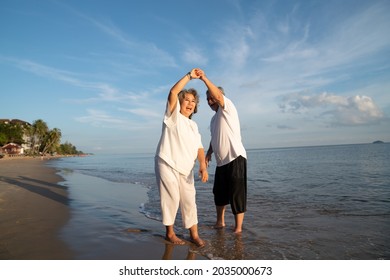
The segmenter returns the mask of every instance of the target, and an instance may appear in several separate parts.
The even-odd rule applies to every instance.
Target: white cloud
[[[370,97],[357,95],[350,97],[344,97],[326,93],[323,93],[318,95],[307,95],[293,94],[284,96],[279,105],[283,112],[306,114],[317,113],[319,108],[320,112],[316,117],[325,117],[325,121],[329,116],[333,125],[361,125],[378,123],[385,118],[383,113],[381,110]]]
[[[334,125],[372,125],[386,119],[384,112],[388,103],[388,84],[371,77],[385,77],[388,68],[378,70],[381,65],[385,66],[388,59],[384,56],[389,49],[390,41],[384,30],[390,26],[390,19],[388,15],[388,5],[383,2],[377,2],[336,14],[333,10],[323,14],[321,9],[327,9],[326,4],[309,15],[304,6],[292,6],[286,17],[270,18],[265,9],[260,9],[254,14],[256,18],[237,19],[234,24],[225,25],[227,30],[216,35],[218,44],[215,52],[219,54],[221,66],[215,66],[219,71],[210,74],[209,78],[225,87],[228,95],[233,97],[241,111],[241,119],[243,123],[248,122],[255,116],[272,119],[283,118],[278,113],[277,106],[288,112],[300,113],[301,116],[294,115],[292,127],[301,127],[296,122],[302,121],[301,117],[309,118],[317,127],[324,123]],[[322,94],[311,96],[311,92],[336,91],[340,94]],[[281,103],[277,103],[277,95],[286,97]],[[374,83],[376,87],[376,93],[369,89]],[[329,22],[326,16],[330,14],[335,15]],[[385,93],[387,97],[377,98]],[[327,22],[326,28],[320,23]]]

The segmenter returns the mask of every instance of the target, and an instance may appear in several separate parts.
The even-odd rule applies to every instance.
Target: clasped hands
[[[205,76],[205,74],[203,70],[199,68],[195,68],[191,70],[190,73],[192,79],[202,79],[203,76]]]

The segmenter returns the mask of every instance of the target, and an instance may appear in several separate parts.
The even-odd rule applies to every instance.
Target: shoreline
[[[56,169],[45,165],[45,162],[39,158],[12,158],[12,159],[0,159],[0,259],[26,260],[27,259],[49,259],[59,260],[72,259],[73,254],[66,245],[58,237],[59,230],[66,224],[70,217],[69,204],[67,189],[59,184],[63,179],[57,173]]]
[[[0,160],[0,259],[5,260],[138,260],[183,260],[187,259],[208,260],[203,255],[197,254],[193,244],[189,243],[183,246],[177,246],[170,244],[164,240],[165,229],[161,222],[149,219],[139,212],[139,207],[147,193],[147,189],[134,185],[123,184],[110,182],[100,178],[69,172],[61,174],[62,170],[47,164],[48,159],[34,158],[13,158],[8,160]],[[95,213],[87,213],[77,205],[83,198],[83,194],[77,193],[78,189],[85,188],[88,197],[93,193],[106,192],[113,188],[122,188],[125,193],[130,194],[126,208],[128,212],[125,224],[112,231],[110,224],[104,230],[110,230],[109,239],[99,231],[100,221],[96,220]],[[111,196],[122,196],[121,192],[105,193],[108,205]]]
[[[69,187],[69,197],[72,202],[71,211],[72,215],[69,221],[61,230],[61,236],[75,252],[75,259],[106,260],[182,260],[190,259],[207,260],[193,243],[189,242],[184,246],[173,245],[165,240],[165,228],[160,221],[148,218],[140,211],[140,207],[148,198],[148,189],[140,185],[108,181],[108,180],[67,170],[61,173],[66,181],[62,183]],[[186,241],[188,238],[183,237]]]
[[[35,159],[46,160],[63,158],[74,157],[81,157],[90,156],[86,154],[74,155],[44,155],[38,156],[20,155],[14,155],[0,154],[0,161],[17,160],[28,160]]]

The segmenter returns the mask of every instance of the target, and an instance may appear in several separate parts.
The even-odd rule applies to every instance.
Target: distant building
[[[17,119],[0,119],[0,123],[11,124],[20,124],[24,126],[31,126],[31,124],[25,121]]]
[[[20,149],[17,149],[15,146],[14,149],[11,148],[8,150],[13,151],[21,151],[20,154],[22,154],[30,149],[31,141],[29,136],[27,135],[29,134],[24,133],[23,138],[24,143],[21,146],[17,144],[13,143],[8,143],[12,145],[16,145],[20,146]],[[18,119],[0,119],[0,124],[4,123],[5,124],[11,124],[15,125],[18,124],[25,128],[26,129],[32,126],[31,125],[29,122],[28,122]],[[8,145],[8,144],[0,148],[2,149],[3,153],[8,153],[5,151],[3,151],[3,148]]]
[[[16,155],[23,154],[24,152],[24,150],[22,146],[18,144],[13,143],[9,143],[0,148],[2,152],[2,153],[10,155]]]

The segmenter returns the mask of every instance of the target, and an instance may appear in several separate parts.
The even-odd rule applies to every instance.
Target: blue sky
[[[161,133],[161,126],[167,95],[172,85],[192,68],[201,67],[215,84],[223,86],[228,97],[236,104],[240,117],[244,145],[247,149],[315,145],[367,143],[377,140],[390,141],[390,1],[331,0],[327,1],[266,1],[208,0],[192,1],[60,0],[1,0],[0,17],[0,118],[14,118],[32,122],[38,119],[46,121],[49,127],[62,129],[62,141],[69,141],[85,152],[101,153],[140,152],[154,152]],[[202,98],[198,112],[193,118],[198,124],[205,148],[210,141],[209,122],[213,113],[206,103],[204,83],[194,79],[186,86],[197,89]]]

